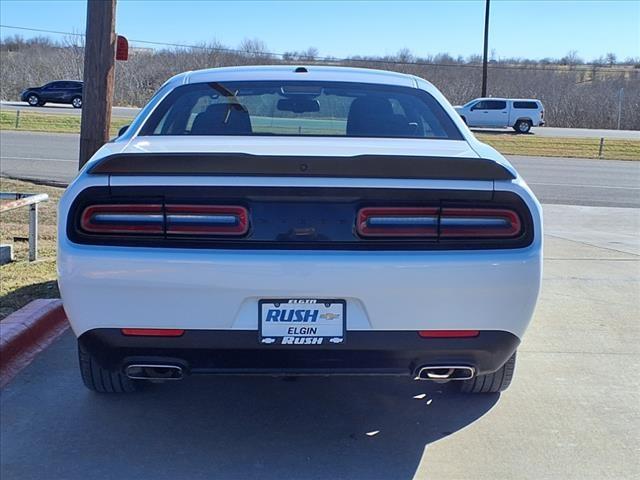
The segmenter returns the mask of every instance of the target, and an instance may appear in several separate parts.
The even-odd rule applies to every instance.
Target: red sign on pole
[[[124,61],[128,60],[128,53],[129,55],[128,46],[128,40],[123,36],[119,35],[117,36],[116,53],[116,60]]]

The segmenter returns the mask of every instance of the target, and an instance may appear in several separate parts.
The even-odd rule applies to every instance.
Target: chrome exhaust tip
[[[176,365],[148,364],[131,364],[126,367],[125,372],[128,378],[135,380],[149,380],[153,381],[176,380],[180,380],[184,378],[183,367]]]
[[[447,381],[454,380],[467,380],[473,378],[475,374],[475,370],[473,367],[465,366],[424,366],[417,369],[415,380]]]

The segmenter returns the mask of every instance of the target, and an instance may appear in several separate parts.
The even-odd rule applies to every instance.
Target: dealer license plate
[[[344,342],[346,321],[346,301],[339,299],[264,299],[259,301],[259,339],[262,344],[293,345],[321,345],[340,344]]]

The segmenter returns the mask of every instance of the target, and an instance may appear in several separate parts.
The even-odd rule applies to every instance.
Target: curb
[[[62,306],[62,301],[58,299],[39,299],[31,302],[24,307],[8,316],[0,322],[0,389],[8,383],[24,368],[31,363],[36,356],[69,328],[66,316]]]

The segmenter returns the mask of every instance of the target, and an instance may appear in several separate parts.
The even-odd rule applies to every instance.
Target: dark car
[[[80,81],[66,81],[54,81],[40,87],[28,88],[21,95],[21,101],[27,102],[31,106],[43,106],[48,102],[70,104],[75,108],[82,108],[82,93],[83,83]]]

